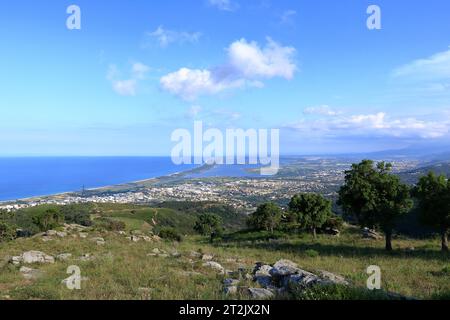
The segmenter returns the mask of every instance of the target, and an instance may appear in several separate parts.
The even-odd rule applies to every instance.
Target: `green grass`
[[[117,233],[98,230],[93,226],[88,239],[67,237],[44,243],[38,238],[20,239],[6,243],[0,243],[0,261],[9,256],[18,255],[29,250],[38,250],[54,256],[63,253],[71,253],[74,259],[64,262],[57,262],[52,265],[30,266],[44,272],[42,277],[34,281],[25,280],[15,266],[8,265],[0,271],[0,298],[23,299],[188,299],[226,299],[222,292],[223,277],[203,267],[201,261],[191,261],[190,251],[198,251],[213,254],[216,260],[227,269],[235,271],[241,267],[251,270],[256,262],[274,263],[280,259],[290,259],[307,271],[325,270],[344,276],[354,284],[352,288],[333,287],[324,289],[318,288],[295,294],[289,298],[302,299],[385,299],[384,293],[370,293],[364,290],[368,276],[366,272],[368,265],[381,266],[383,290],[421,299],[450,299],[450,255],[441,254],[438,239],[418,240],[403,238],[393,240],[394,252],[389,253],[384,250],[384,242],[363,240],[356,228],[347,228],[339,238],[320,234],[316,240],[309,234],[290,236],[279,233],[271,234],[264,232],[239,232],[228,235],[224,241],[218,241],[211,245],[206,238],[190,235],[182,242],[133,243]],[[101,216],[119,220],[126,223],[128,231],[139,230],[147,231],[155,227],[151,219],[156,217],[158,226],[170,226],[173,220],[177,229],[182,224],[187,234],[192,222],[190,214],[183,220],[178,220],[182,210],[171,208],[115,207],[110,205],[109,210],[101,209]],[[70,276],[65,272],[70,265],[80,266],[82,276],[89,277],[88,281],[82,283],[82,290],[68,290],[60,281]],[[178,251],[182,256],[162,258],[147,256],[155,247],[169,252]],[[105,246],[98,246],[89,239],[97,236],[102,237],[106,240]],[[83,262],[77,259],[87,252],[97,258],[93,261]],[[416,250],[406,250],[412,247]]]

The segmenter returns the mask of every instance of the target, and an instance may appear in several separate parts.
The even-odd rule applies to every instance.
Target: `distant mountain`
[[[450,178],[450,161],[440,162],[435,161],[428,165],[417,168],[399,173],[399,175],[403,181],[407,183],[414,184],[418,181],[420,177],[428,174],[429,172],[433,172],[438,175],[444,175]]]

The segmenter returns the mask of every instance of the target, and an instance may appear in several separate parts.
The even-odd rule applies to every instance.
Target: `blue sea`
[[[82,190],[83,186],[88,189],[159,177],[195,168],[195,165],[174,165],[169,157],[36,157],[38,158],[30,157],[26,158],[0,158],[0,201],[6,201],[45,195]]]

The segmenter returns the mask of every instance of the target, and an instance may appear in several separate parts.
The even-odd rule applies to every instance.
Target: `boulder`
[[[20,272],[26,280],[34,280],[38,278],[38,277],[42,275],[42,272],[39,270],[34,269],[23,266],[19,269]]]
[[[348,285],[350,285],[350,283],[343,277],[332,273],[327,271],[319,270],[319,272],[318,272],[320,277],[323,281],[324,282],[328,284]]]
[[[236,295],[238,291],[238,287],[236,286],[229,286],[224,288],[224,293],[227,295]]]
[[[50,237],[51,236],[55,236],[57,235],[57,231],[55,230],[49,230],[45,232],[45,235]]]
[[[82,238],[87,238],[88,236],[88,234],[83,232],[79,232],[79,237]]]
[[[239,285],[240,281],[236,279],[235,279],[228,278],[224,280],[224,286],[229,287],[231,286],[235,286]]]
[[[270,275],[277,278],[288,276],[298,273],[299,269],[297,264],[289,260],[279,260],[279,261],[275,263],[272,269],[270,269]]]
[[[67,236],[67,233],[65,232],[57,232],[56,235],[58,237],[63,238]]]
[[[212,261],[208,261],[208,262],[203,263],[203,267],[207,267],[213,269],[221,274],[224,274],[225,272],[225,268],[224,270],[223,266],[216,262]]]
[[[29,251],[22,254],[22,262],[27,264],[38,263],[54,263],[55,261],[54,257],[51,256],[39,251]]]
[[[260,288],[250,288],[249,287],[248,292],[253,299],[261,300],[265,300],[269,299],[274,298],[274,294],[271,290]]]
[[[297,274],[294,274],[289,276],[284,279],[283,283],[283,287],[288,288],[293,285],[295,286],[299,286],[303,288],[305,288],[310,287],[314,285],[323,283],[323,282],[320,277],[309,272],[302,270]]]
[[[212,256],[214,255],[208,254],[203,254],[202,259],[204,261],[212,261],[214,257]]]
[[[64,254],[60,254],[56,256],[56,260],[61,261],[65,261],[69,260],[72,256],[72,254],[68,253],[62,253]]]

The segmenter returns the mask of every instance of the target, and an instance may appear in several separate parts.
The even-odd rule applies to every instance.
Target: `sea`
[[[32,157],[12,158],[0,158],[0,201],[9,201],[26,198],[69,192],[80,191],[84,188],[86,189],[95,188],[142,180],[164,176],[193,169],[199,165],[174,165],[170,157]]]

